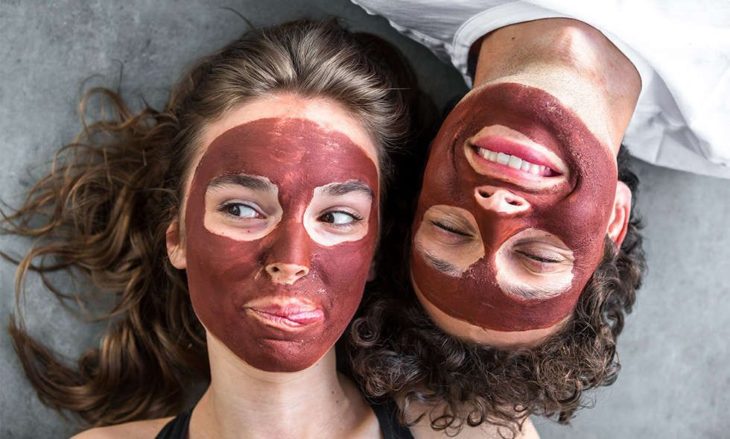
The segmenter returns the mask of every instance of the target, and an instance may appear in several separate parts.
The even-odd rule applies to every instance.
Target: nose
[[[311,254],[311,240],[302,223],[295,221],[291,221],[284,223],[280,223],[280,230],[275,235],[267,256],[267,261],[265,269],[275,284],[291,285],[309,273]]]
[[[480,186],[475,189],[475,195],[477,203],[483,208],[503,216],[514,216],[528,211],[531,207],[529,202],[525,199],[505,189],[492,186]]]
[[[275,262],[267,265],[265,269],[270,276],[273,283],[277,284],[292,285],[299,279],[307,275],[309,271],[309,268],[301,265],[296,264]]]

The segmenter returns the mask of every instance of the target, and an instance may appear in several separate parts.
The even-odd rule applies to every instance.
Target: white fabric
[[[469,48],[480,37],[493,30],[511,24],[543,18],[566,17],[581,20],[600,30],[632,61],[641,75],[642,89],[636,110],[622,141],[634,156],[657,165],[699,174],[730,178],[730,0],[689,1],[685,0],[605,0],[597,1],[551,0],[518,1],[502,0],[350,0],[372,14],[382,15],[401,33],[427,46],[439,57],[455,66],[470,84],[466,71]]]

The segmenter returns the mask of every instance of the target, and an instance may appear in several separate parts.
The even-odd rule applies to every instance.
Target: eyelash
[[[363,220],[362,216],[355,214],[357,213],[341,210],[331,210],[333,211],[328,211],[322,214],[318,218],[318,220],[325,222],[332,227],[341,228],[348,228],[352,227],[357,223]],[[323,218],[327,215],[333,215],[338,213],[345,214],[353,219],[353,221],[345,224],[336,224],[330,221],[323,221]]]
[[[516,253],[523,256],[533,260],[541,263],[554,264],[562,262],[563,261],[552,259],[546,258],[529,253],[528,252],[515,250]]]
[[[226,202],[220,206],[218,210],[227,215],[234,218],[241,220],[252,219],[257,219],[265,216],[256,207],[246,203],[238,202]],[[255,217],[241,217],[230,212],[230,208],[239,206],[242,206],[249,209],[253,210],[258,215]]]
[[[454,234],[464,237],[471,237],[472,235],[466,232],[464,232],[451,226],[445,224],[437,221],[431,220],[431,223],[435,226],[441,229]]]

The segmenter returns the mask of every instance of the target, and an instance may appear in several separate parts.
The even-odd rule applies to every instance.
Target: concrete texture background
[[[345,0],[232,0],[131,0],[126,2],[66,0],[53,2],[0,0],[0,200],[13,204],[46,166],[54,150],[71,139],[79,127],[75,109],[83,86],[93,84],[119,89],[133,104],[143,98],[160,107],[170,86],[188,63],[226,43],[244,30],[244,22],[226,7],[234,8],[258,26],[301,17],[340,16],[354,29],[375,32],[396,43],[414,63],[424,87],[441,106],[464,89],[459,76],[450,67],[440,64],[428,51],[391,30],[384,19],[369,16]],[[730,406],[730,254],[730,181],[696,176],[635,162],[642,183],[639,206],[648,226],[645,232],[650,271],[618,347],[624,367],[616,384],[591,394],[596,407],[580,412],[570,428],[535,419],[542,438],[728,438],[730,423],[724,409]],[[74,417],[64,417],[42,405],[24,377],[4,329],[0,335],[0,438],[47,438],[68,436],[79,429]],[[81,324],[45,292],[37,279],[31,278],[27,287],[31,293],[23,305],[31,332],[71,359],[94,342],[101,325]],[[3,261],[0,265],[0,323],[4,328],[15,306],[12,291],[14,266]],[[19,255],[31,242],[8,236],[0,236],[0,249]]]

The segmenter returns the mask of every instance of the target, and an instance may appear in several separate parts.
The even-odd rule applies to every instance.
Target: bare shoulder
[[[164,426],[168,422],[173,418],[171,417],[131,422],[116,425],[93,428],[82,432],[72,437],[72,439],[111,439],[115,438],[134,439],[147,439],[154,438]]]

